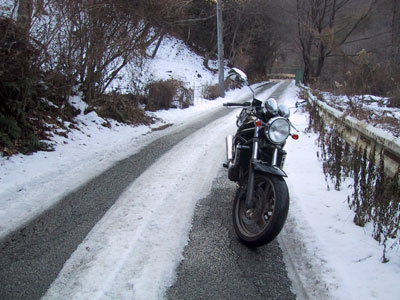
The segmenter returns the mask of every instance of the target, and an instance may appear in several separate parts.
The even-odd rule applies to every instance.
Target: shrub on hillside
[[[219,85],[220,84],[215,84],[213,85],[207,85],[203,86],[202,91],[202,97],[205,99],[213,100],[219,97],[220,96]]]
[[[32,45],[17,28],[14,20],[7,18],[0,18],[0,147],[0,151],[7,155],[11,155],[18,152],[29,153],[39,150],[51,150],[51,146],[42,141],[49,139],[50,123],[63,128],[63,120],[71,121],[77,112],[67,101],[71,93],[73,82],[66,80],[64,76],[56,71],[48,72],[43,72],[40,61],[39,50]]]
[[[142,110],[138,105],[142,100],[143,102],[143,97],[137,96],[130,94],[124,94],[113,93],[109,94],[106,94],[94,99],[89,102],[89,107],[85,111],[86,114],[93,110],[100,116],[104,118],[110,118],[122,123],[131,124],[143,124],[147,125],[153,122],[152,118],[146,115],[145,111]]]
[[[220,96],[220,93],[219,84],[216,84],[212,85],[206,85],[202,87],[202,91],[201,92],[204,99],[214,100]],[[224,87],[225,91],[233,90],[239,88],[240,88],[244,85],[241,83],[239,83],[227,78],[224,83]]]
[[[7,155],[13,154],[17,152],[29,153],[40,149],[47,150],[48,146],[40,141],[45,137],[44,132],[45,128],[42,118],[41,112],[45,111],[46,104],[41,101],[42,94],[45,88],[41,81],[41,71],[38,65],[38,54],[36,49],[27,41],[23,37],[16,25],[14,20],[6,18],[0,18],[0,131],[0,151]]]
[[[154,111],[162,109],[168,110],[170,108],[186,108],[193,103],[193,90],[189,89],[185,87],[183,82],[173,79],[166,80],[160,80],[149,83],[146,87],[147,96],[144,103],[146,105],[146,109],[150,111]]]

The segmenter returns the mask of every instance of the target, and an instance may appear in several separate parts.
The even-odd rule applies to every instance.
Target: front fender
[[[280,168],[267,165],[263,164],[259,162],[253,162],[253,165],[254,171],[260,172],[282,177],[287,177],[287,174],[282,170]]]

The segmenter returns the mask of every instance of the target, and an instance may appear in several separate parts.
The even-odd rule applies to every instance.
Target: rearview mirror
[[[228,71],[228,75],[227,77],[234,81],[241,83],[243,83],[248,84],[248,80],[247,76],[244,72],[237,68],[233,68]]]

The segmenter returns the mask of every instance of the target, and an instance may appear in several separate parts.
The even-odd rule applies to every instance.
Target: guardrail
[[[349,116],[319,100],[311,93],[310,89],[304,86],[300,87],[308,93],[307,101],[312,105],[317,105],[319,108],[319,114],[326,121],[331,124],[335,124],[340,127],[342,137],[351,145],[355,147],[359,146],[366,147],[368,152],[376,145],[377,154],[379,154],[382,149],[384,156],[385,173],[390,176],[394,176],[399,169],[400,165],[400,139],[390,135],[382,129],[376,128],[368,124],[353,117]],[[379,163],[380,159],[379,155],[377,155],[376,162]]]

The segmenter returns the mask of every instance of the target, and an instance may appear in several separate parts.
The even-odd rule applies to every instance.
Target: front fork
[[[259,140],[259,135],[260,129],[261,127],[256,125],[255,127],[253,143],[253,149],[252,156],[249,163],[248,181],[247,188],[246,199],[245,203],[246,207],[250,209],[255,207],[254,194],[254,183],[255,179],[254,166],[253,162],[258,160]]]
[[[253,142],[253,150],[252,157],[250,160],[249,164],[249,168],[247,188],[246,198],[245,202],[246,208],[250,209],[255,208],[256,204],[254,200],[254,187],[255,177],[254,166],[254,162],[258,161],[259,145],[259,135],[261,128],[261,126],[257,126],[257,121],[256,123]],[[273,166],[277,166],[278,158],[278,148],[275,148],[274,151],[271,164]]]

